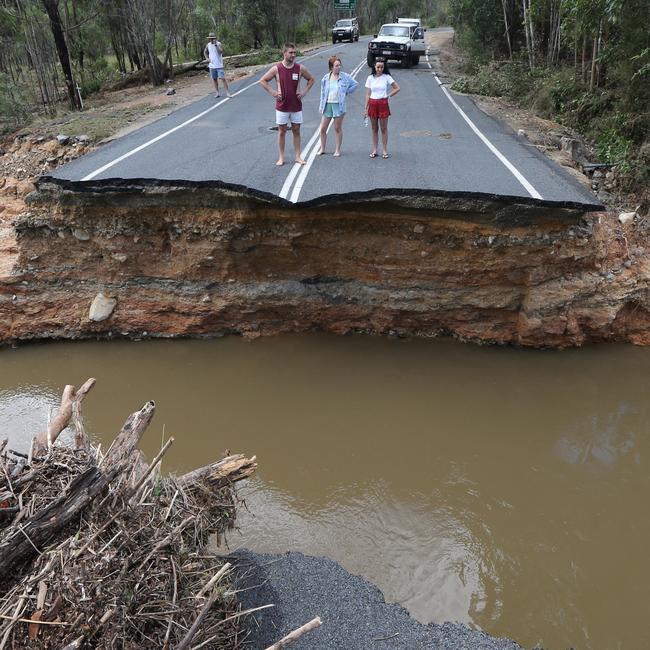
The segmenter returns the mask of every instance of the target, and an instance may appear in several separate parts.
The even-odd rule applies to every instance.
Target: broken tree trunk
[[[210,465],[190,472],[177,479],[177,482],[180,487],[190,488],[193,486],[207,483],[213,489],[219,489],[230,483],[241,480],[248,477],[253,474],[257,467],[256,456],[249,459],[240,454],[235,455],[230,455]]]
[[[77,391],[73,385],[66,385],[61,400],[61,404],[57,413],[52,419],[45,430],[36,436],[34,440],[33,452],[36,457],[46,454],[50,447],[56,440],[61,432],[67,427],[73,415],[73,405],[75,402],[79,405],[86,395],[92,388],[96,381],[94,378],[89,378]],[[81,435],[78,431],[77,435],[78,449],[85,445],[85,441],[81,439]]]

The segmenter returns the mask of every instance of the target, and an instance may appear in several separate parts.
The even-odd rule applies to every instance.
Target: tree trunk
[[[61,66],[63,70],[71,108],[74,110],[82,110],[81,100],[74,81],[68,48],[66,42],[59,12],[57,0],[42,0],[43,5],[48,16],[58,55]]]
[[[512,49],[510,35],[510,27],[508,22],[507,11],[507,0],[502,0],[502,4],[504,20],[505,32],[509,54],[509,58],[512,59]]]

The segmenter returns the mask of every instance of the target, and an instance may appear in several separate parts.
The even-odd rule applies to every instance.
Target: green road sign
[[[335,0],[334,5],[335,10],[352,10],[356,9],[356,0]]]

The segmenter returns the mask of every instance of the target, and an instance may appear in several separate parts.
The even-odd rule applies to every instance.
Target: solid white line
[[[229,100],[230,98],[226,97],[224,99],[202,112],[171,129],[146,142],[139,146],[106,164],[82,178],[81,181],[87,181],[102,173],[108,169],[164,138],[207,114]],[[253,86],[258,82],[254,83],[232,94],[234,96]]]
[[[293,182],[299,170],[306,166],[295,162],[285,181],[279,194],[279,198],[286,198]],[[319,135],[320,125],[319,126],[301,152],[301,156],[303,159],[307,158],[311,149]]]
[[[319,135],[320,129],[320,123],[307,145],[301,153],[302,158],[307,160],[306,165],[295,164],[284,183],[280,193],[280,198],[286,198],[296,175],[300,172],[290,197],[289,201],[295,203],[297,201],[307,175],[317,154],[317,150],[315,142]],[[354,69],[351,75],[354,78],[364,66],[365,59]],[[331,120],[326,131],[329,132],[333,122]]]
[[[231,98],[227,97],[204,111],[169,130],[148,141],[108,163],[80,179],[87,182],[117,164],[155,143],[182,128],[190,124],[223,104]],[[309,59],[334,49],[339,49],[343,46],[338,46],[325,49],[307,57],[303,57],[302,61]],[[231,94],[234,97],[254,86],[259,84],[259,80]]]
[[[435,73],[432,73],[436,81],[451,103],[460,114],[470,127],[490,150],[515,177],[531,196],[538,199],[544,198],[507,158],[500,152],[478,128],[455,101],[447,89],[442,83]],[[432,68],[427,53],[427,64]]]

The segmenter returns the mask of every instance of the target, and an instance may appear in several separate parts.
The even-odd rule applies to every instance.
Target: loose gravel
[[[521,650],[521,646],[509,639],[495,638],[460,624],[450,623],[425,625],[418,622],[400,605],[386,603],[380,590],[363,578],[350,574],[334,561],[323,557],[314,557],[295,552],[278,555],[257,554],[246,550],[239,550],[233,556],[238,572],[237,588],[241,590],[238,596],[245,609],[274,603],[274,607],[251,614],[247,619],[248,636],[243,647],[252,650],[263,650],[290,632],[318,616],[322,619],[322,625],[289,646],[294,650]]]

